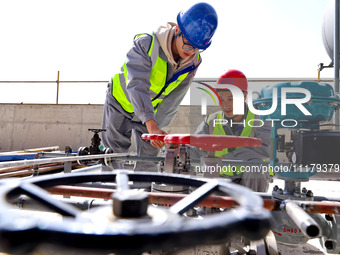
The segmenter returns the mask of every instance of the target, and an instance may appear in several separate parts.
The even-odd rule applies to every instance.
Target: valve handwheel
[[[144,139],[155,140],[159,140],[163,141],[168,144],[186,144],[194,146],[207,151],[217,151],[222,150],[226,148],[241,147],[259,147],[262,145],[262,141],[257,138],[226,135],[206,135],[200,134],[198,135],[182,134],[164,135],[150,134],[143,134],[142,137]]]
[[[226,242],[230,237],[236,234],[241,234],[253,241],[262,238],[269,232],[271,214],[263,208],[263,201],[259,196],[247,188],[221,180],[209,179],[195,179],[183,175],[119,171],[96,174],[68,174],[49,176],[43,176],[26,179],[7,180],[1,183],[0,188],[0,245],[3,251],[24,253],[35,248],[38,244],[50,244],[64,247],[109,252],[124,252],[128,254],[141,252],[153,249],[166,249],[174,247],[187,247],[197,245]],[[45,189],[58,185],[73,185],[88,182],[117,182],[118,190],[113,196],[114,206],[100,207],[86,213],[53,197]],[[124,207],[125,202],[129,203],[124,193],[135,194],[129,187],[128,181],[149,182],[157,182],[190,186],[198,188],[189,195],[175,204],[169,209],[148,205],[145,211],[145,196],[138,195],[132,204],[139,204],[142,208],[134,208],[132,212],[129,207]],[[234,210],[208,215],[200,220],[182,216],[185,212],[196,205],[215,190],[233,197],[241,205]],[[22,194],[26,195],[46,206],[63,216],[63,221],[54,221],[49,218],[40,217],[33,214],[26,215],[20,210],[14,210],[13,201]],[[123,192],[121,195],[115,195],[119,192]],[[119,212],[116,216],[113,212]]]
[[[164,141],[164,139],[166,135],[164,134],[142,134],[142,136],[140,136],[144,139],[149,140],[157,140]]]

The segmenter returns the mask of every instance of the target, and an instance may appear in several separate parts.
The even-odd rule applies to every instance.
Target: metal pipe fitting
[[[310,238],[314,238],[319,237],[322,233],[321,229],[317,222],[307,213],[297,204],[295,202],[288,201],[285,205],[285,209],[288,215],[305,235],[306,237]]]

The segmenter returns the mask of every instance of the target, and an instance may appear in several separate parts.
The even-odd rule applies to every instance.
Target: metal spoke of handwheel
[[[118,190],[122,191],[124,190],[128,190],[129,188],[129,183],[128,185],[129,179],[129,178],[126,172],[122,171],[119,171],[116,176],[117,191]]]
[[[172,206],[170,209],[171,212],[174,213],[182,215],[185,212],[200,202],[218,187],[218,181],[210,181],[200,187],[193,192],[188,196],[184,198]]]
[[[30,197],[40,202],[44,205],[58,213],[59,213],[64,216],[67,216],[76,217],[77,214],[81,212],[80,210],[76,208],[65,203],[59,201],[53,198],[48,192],[41,188],[35,185],[29,183],[25,183],[20,186],[21,189],[23,193],[24,193]]]

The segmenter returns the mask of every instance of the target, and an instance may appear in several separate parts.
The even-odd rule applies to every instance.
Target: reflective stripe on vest
[[[166,84],[167,74],[167,61],[166,61],[159,57],[159,45],[157,42],[155,48],[155,35],[152,34],[152,40],[148,54],[151,59],[152,64],[152,68],[150,78],[150,84],[151,84],[149,93],[151,98],[151,102],[156,112],[157,105],[162,102],[164,98],[168,95],[186,78],[188,74],[196,68],[196,65],[193,65],[175,74],[170,81]],[[112,94],[115,98],[120,104],[124,110],[130,113],[134,112],[133,106],[126,96],[121,86],[126,86],[126,78],[127,74],[126,61],[121,70],[122,73],[115,75],[112,79]],[[144,34],[138,34],[135,38],[136,38]],[[199,60],[199,53],[198,55],[196,64]]]
[[[245,124],[240,136],[243,137],[251,137],[252,135],[252,127],[254,124],[252,120],[253,120],[255,116],[249,109],[246,117]],[[234,175],[235,172],[238,176],[238,174],[242,173],[241,166],[223,166],[223,167],[220,173],[222,175],[230,175],[230,176]],[[226,135],[222,124],[216,124],[213,130],[213,134],[216,135]],[[215,151],[215,157],[220,157],[229,153],[228,148],[227,148],[220,151]],[[223,120],[222,112],[220,110],[217,114],[217,119]],[[243,147],[236,147],[236,150],[241,148]],[[222,122],[217,122],[220,123]]]

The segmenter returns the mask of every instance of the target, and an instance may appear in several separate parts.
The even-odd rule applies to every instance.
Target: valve
[[[100,148],[101,140],[98,133],[106,131],[106,129],[88,129],[88,131],[90,131],[94,133],[93,137],[91,139],[91,146],[89,147],[81,147],[78,149],[77,156],[95,155],[100,154],[110,154],[114,151],[110,148],[106,148],[102,149]],[[112,162],[113,161],[109,158],[102,158],[101,160],[100,158],[100,163],[106,166],[109,166]],[[97,162],[98,160],[95,161],[91,160],[77,160],[78,164],[81,165],[86,165],[88,164]]]

